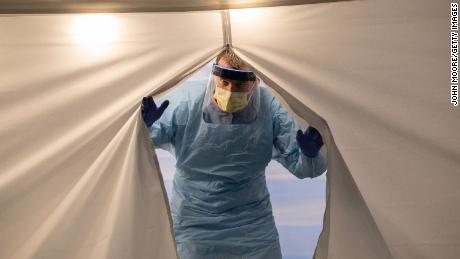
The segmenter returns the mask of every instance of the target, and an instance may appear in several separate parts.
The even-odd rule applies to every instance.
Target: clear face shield
[[[205,121],[209,123],[224,124],[243,124],[253,122],[257,117],[260,104],[260,99],[259,80],[252,71],[239,70],[225,67],[214,64],[207,86],[205,97],[203,104],[203,116]]]

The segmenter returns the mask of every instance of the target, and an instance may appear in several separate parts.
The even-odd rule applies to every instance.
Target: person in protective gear
[[[142,116],[151,133],[151,137],[155,147],[170,151],[176,158],[176,172],[174,178],[171,211],[178,254],[181,259],[229,258],[249,258],[278,259],[282,258],[277,229],[276,229],[265,178],[265,169],[272,158],[278,161],[293,174],[300,179],[317,177],[326,171],[326,159],[319,151],[323,143],[321,136],[317,130],[310,127],[303,133],[295,121],[266,87],[260,86],[253,72],[232,52],[228,50],[218,55],[208,85],[188,85],[167,95],[162,100],[170,99],[169,107],[166,101],[158,109],[151,97],[146,97],[142,103]]]

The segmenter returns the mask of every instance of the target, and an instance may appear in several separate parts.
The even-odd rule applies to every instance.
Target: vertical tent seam
[[[230,13],[228,9],[226,10],[222,10],[221,13],[222,26],[223,36],[223,43],[224,47],[229,48],[233,47],[232,46],[231,28],[230,17]]]

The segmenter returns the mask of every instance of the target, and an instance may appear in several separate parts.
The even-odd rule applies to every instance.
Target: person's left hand
[[[169,105],[169,101],[168,100],[164,101],[158,108],[154,101],[152,96],[144,96],[142,102],[141,111],[143,119],[147,127],[150,128],[153,123],[159,119],[162,115],[164,111],[168,106]]]
[[[297,135],[297,141],[300,148],[303,154],[311,158],[316,157],[323,144],[323,141],[321,136],[319,132],[314,128],[309,126],[303,134],[302,130],[298,130]]]

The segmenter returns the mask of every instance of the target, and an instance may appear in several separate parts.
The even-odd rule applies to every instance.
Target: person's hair
[[[218,63],[221,58],[224,58],[228,64],[232,67],[236,69],[240,69],[243,67],[247,67],[247,64],[241,59],[232,51],[228,49],[226,49],[226,50],[220,53],[216,58],[216,63]]]

